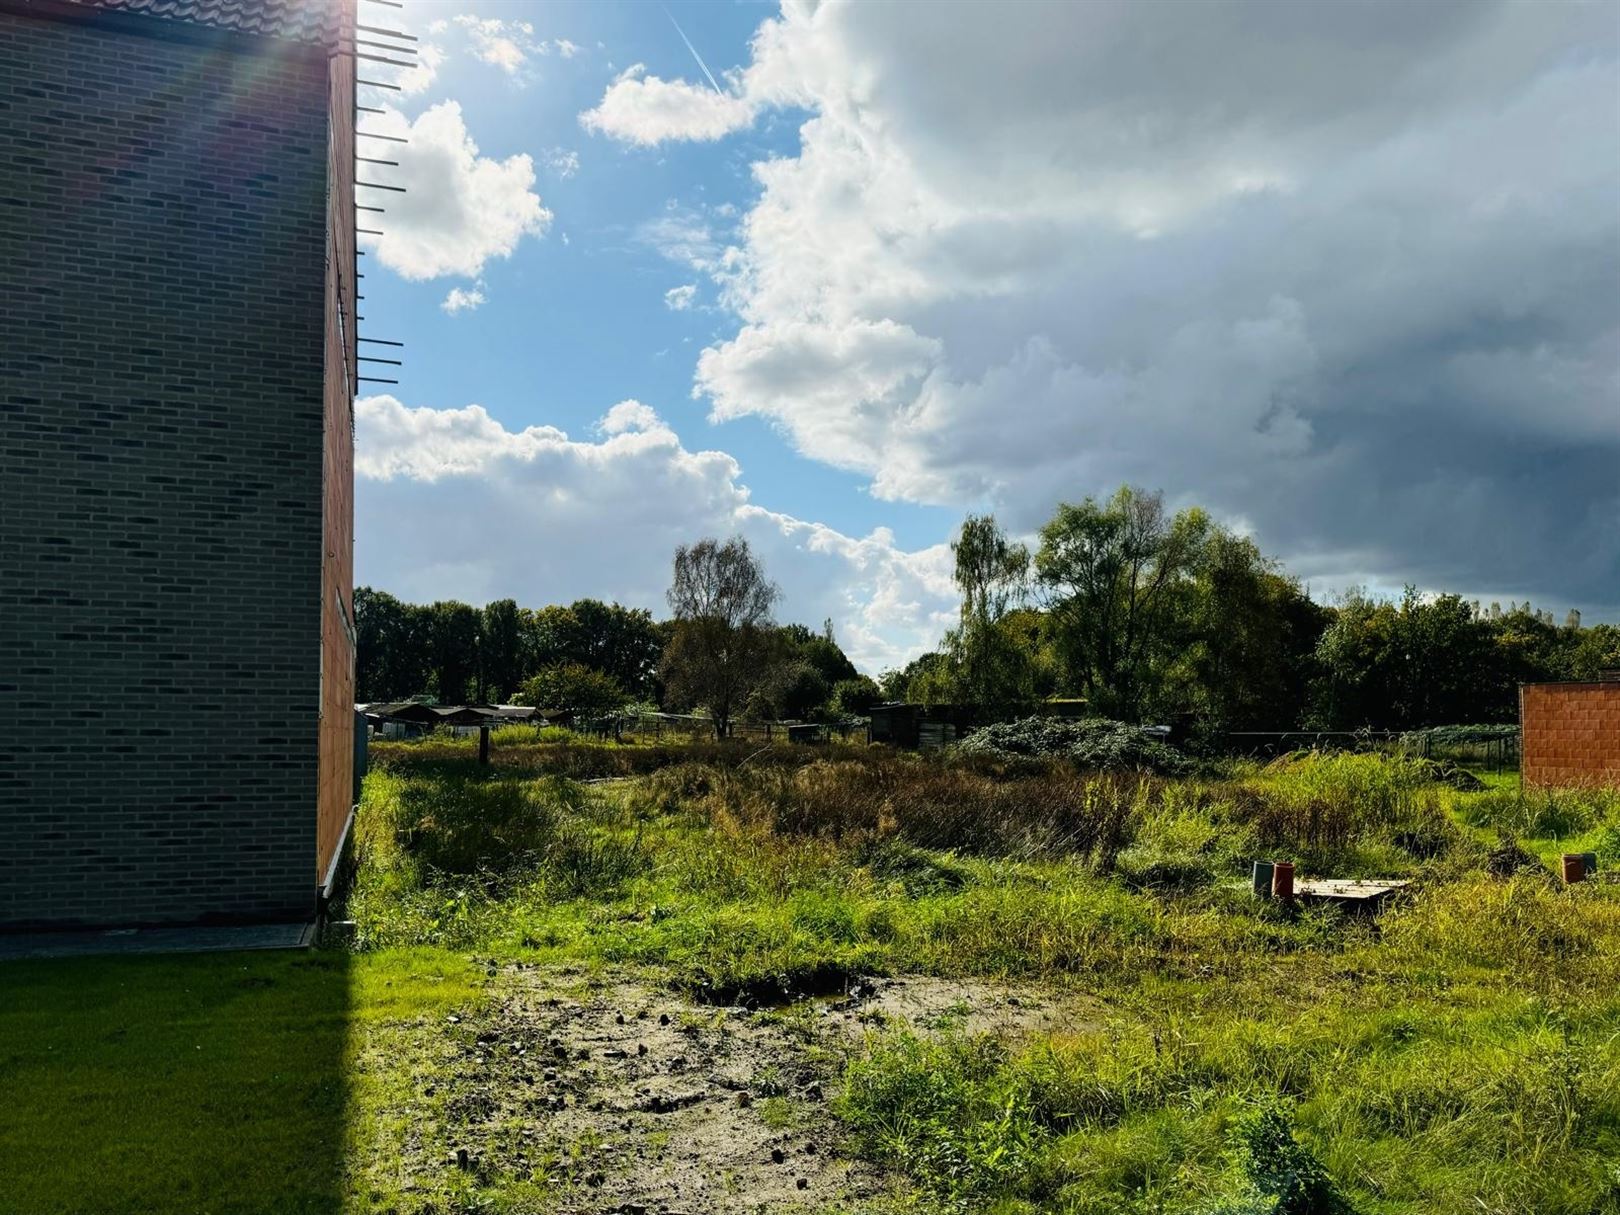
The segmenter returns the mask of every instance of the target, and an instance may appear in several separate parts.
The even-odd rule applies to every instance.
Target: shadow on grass
[[[343,1207],[346,1088],[345,1050],[349,1019],[349,957],[341,952],[313,951],[19,961],[0,964],[0,1176],[5,1179],[0,1209],[43,1215],[62,1212],[333,1212]]]

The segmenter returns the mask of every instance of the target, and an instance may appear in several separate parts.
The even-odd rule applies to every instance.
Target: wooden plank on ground
[[[1384,898],[1407,885],[1407,879],[1364,880],[1360,879],[1306,879],[1295,883],[1295,897],[1308,901],[1336,902],[1345,905],[1371,906],[1381,902]]]

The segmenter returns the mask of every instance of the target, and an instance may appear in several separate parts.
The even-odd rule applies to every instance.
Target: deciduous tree
[[[968,516],[952,546],[955,563],[955,580],[962,597],[958,627],[947,636],[952,700],[994,711],[1028,703],[1034,696],[1032,655],[1006,626],[1007,613],[1024,597],[1029,560],[1028,549],[1008,538],[992,516]]]
[[[1157,661],[1162,659],[1172,631],[1173,600],[1180,582],[1192,573],[1210,529],[1209,517],[1195,507],[1167,518],[1161,495],[1124,485],[1105,504],[1088,497],[1079,505],[1063,503],[1043,529],[1034,567],[1045,593],[1065,679],[1103,715],[1138,721]]]
[[[780,595],[743,538],[737,537],[722,543],[710,538],[676,549],[668,601],[674,616],[674,630],[663,655],[662,672],[668,695],[678,703],[701,706],[708,710],[719,738],[729,735],[733,715],[755,689],[769,683],[779,645],[770,612]]]

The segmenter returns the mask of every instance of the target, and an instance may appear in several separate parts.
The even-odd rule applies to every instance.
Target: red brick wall
[[[339,844],[353,801],[355,650],[353,623],[353,396],[356,385],[356,276],[354,185],[355,61],[351,54],[337,54],[330,61],[330,114],[327,269],[326,274],[326,345],[322,530],[321,687],[315,876],[321,882]]]
[[[1522,779],[1526,785],[1560,786],[1603,784],[1620,785],[1620,682],[1526,684],[1521,687]]]

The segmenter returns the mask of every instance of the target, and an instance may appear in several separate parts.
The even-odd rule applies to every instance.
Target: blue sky
[[[397,167],[362,166],[373,180],[407,185],[368,239],[363,334],[408,342],[404,372],[358,402],[357,577],[414,599],[515,597],[530,605],[594,595],[660,609],[672,548],[703,535],[745,534],[784,590],[781,616],[834,626],[857,662],[875,672],[933,645],[954,614],[947,542],[965,512],[987,510],[1027,538],[1059,503],[1137,483],[1252,535],[1318,593],[1405,585],[1612,619],[1620,614],[1620,130],[1616,4],[1466,0],[1321,6],[1238,0],[1209,5],[904,3],[410,3],[404,14],[364,2],[362,22],[410,28],[429,63],[362,126],[410,136]]]
[[[893,529],[900,544],[933,544],[956,523],[958,511],[901,502],[874,503],[864,477],[795,456],[791,446],[763,420],[749,417],[710,427],[705,403],[691,398],[696,353],[736,331],[710,283],[658,247],[661,227],[705,228],[722,244],[759,192],[750,169],[756,160],[791,154],[797,149],[799,112],[771,113],[758,127],[722,142],[647,149],[590,136],[577,117],[597,102],[613,76],[638,61],[662,77],[702,77],[680,30],[716,72],[747,61],[749,40],[767,9],[760,4],[546,4],[521,2],[441,5],[413,0],[407,19],[371,4],[363,22],[410,28],[449,51],[431,89],[403,104],[409,113],[440,97],[456,98],[484,156],[530,153],[537,162],[537,189],[554,218],[545,238],[522,242],[509,258],[490,259],[481,274],[486,304],[448,317],[440,306],[448,291],[444,279],[413,283],[393,277],[367,283],[366,333],[407,341],[410,356],[400,382],[415,404],[483,404],[511,428],[545,423],[584,436],[612,403],[631,397],[654,405],[693,445],[720,445],[740,462],[750,483],[768,488],[772,508],[861,533],[880,522]],[[453,23],[459,13],[533,25],[535,41],[566,38],[580,48],[571,58],[533,53],[511,74],[478,60]],[[692,304],[678,312],[665,305],[667,290],[696,285]],[[565,175],[546,162],[554,150],[578,156],[578,167]],[[363,91],[362,104],[398,100],[375,89]],[[452,28],[433,36],[425,32],[435,19],[450,19]]]

